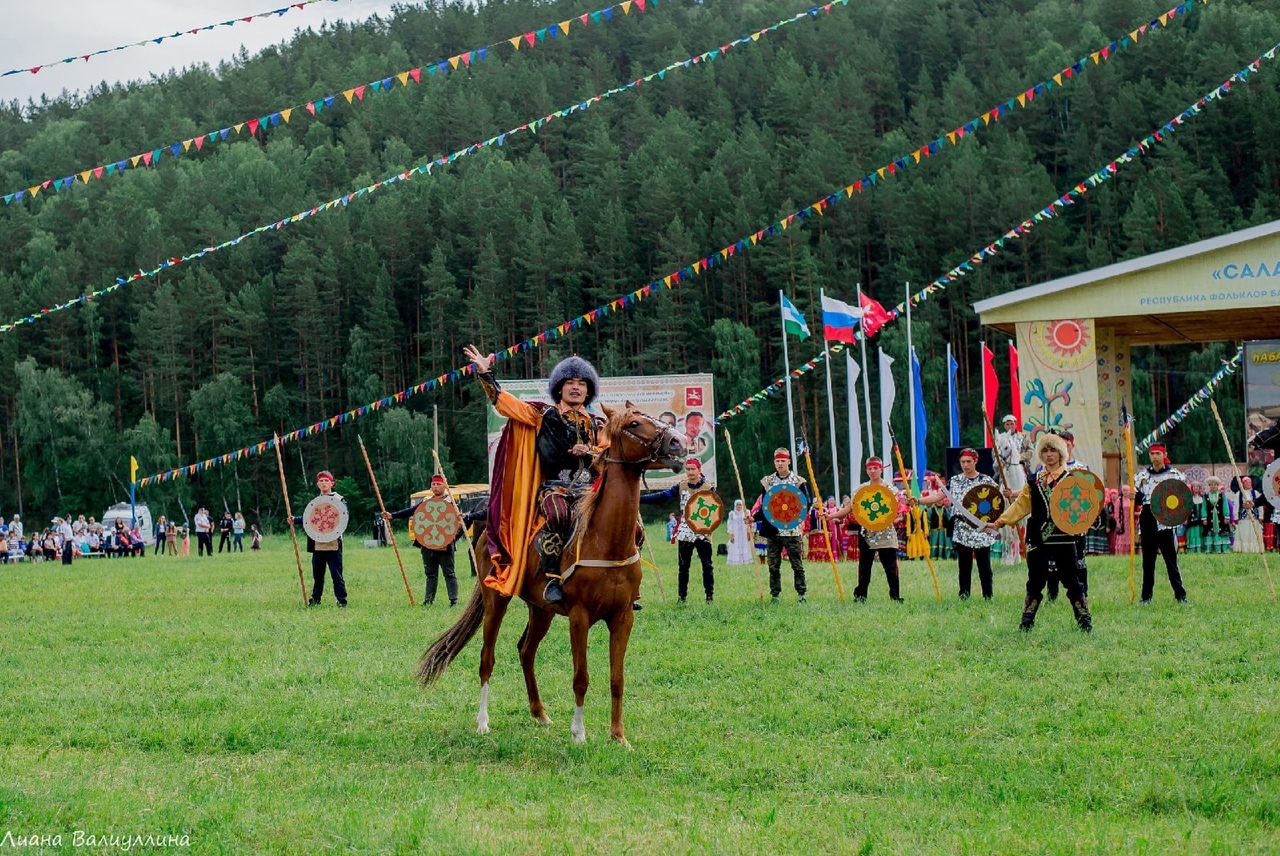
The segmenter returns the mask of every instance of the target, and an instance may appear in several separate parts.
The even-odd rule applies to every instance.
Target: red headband
[[[685,461],[686,466],[692,465],[701,471],[702,467],[699,460],[691,457]]]
[[[317,474],[316,480],[318,481],[321,479],[327,479],[331,481],[331,482],[336,481],[330,471],[325,470]]]
[[[965,448],[960,453],[959,458],[963,459],[967,457],[974,459],[975,461],[979,459],[978,453],[973,448]]]
[[[785,459],[789,461],[791,456],[788,450],[784,448],[778,448],[774,454],[774,460]]]
[[[431,481],[432,484],[439,483],[445,483],[446,481],[445,477],[440,474],[436,474],[432,476]]]
[[[873,456],[868,458],[865,466],[868,470],[872,467],[877,467],[883,470],[883,462],[879,457]]]

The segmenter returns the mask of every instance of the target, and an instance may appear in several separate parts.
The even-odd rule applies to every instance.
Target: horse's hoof
[[[535,721],[542,725],[548,725],[552,724],[552,719],[544,713],[543,714],[535,716]]]
[[[633,747],[625,737],[624,735],[620,737],[615,737],[614,740],[622,747],[630,751]]]
[[[482,735],[490,733],[490,727],[487,719],[478,721],[477,726],[477,733]]]

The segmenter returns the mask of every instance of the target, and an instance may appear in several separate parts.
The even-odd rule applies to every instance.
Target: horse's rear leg
[[[574,609],[569,614],[572,657],[574,669],[573,686],[575,697],[575,705],[571,733],[574,742],[580,744],[586,742],[586,735],[584,717],[584,702],[589,683],[588,677],[587,644],[590,621],[583,609]]]
[[[518,645],[518,650],[526,685],[531,715],[541,724],[550,724],[551,720],[546,713],[540,698],[535,672],[535,660],[538,647],[548,631],[555,617],[554,613],[530,605],[528,623]]]
[[[634,619],[634,612],[629,607],[616,612],[607,621],[610,643],[610,684],[612,701],[611,724],[610,734],[614,740],[630,749],[630,745],[625,736],[622,717],[622,709],[624,686],[624,661]]]
[[[484,592],[485,604],[483,638],[479,669],[481,687],[479,708],[477,716],[477,732],[481,734],[489,733],[488,695],[489,683],[495,661],[496,640],[510,599],[501,595],[486,586]],[[476,584],[483,586],[482,580]]]

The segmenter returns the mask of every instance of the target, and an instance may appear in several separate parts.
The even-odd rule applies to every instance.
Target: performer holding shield
[[[702,578],[706,603],[713,602],[714,579],[710,533],[724,520],[724,506],[714,491],[714,487],[703,475],[701,463],[696,457],[689,457],[685,464],[685,476],[681,481],[667,489],[642,495],[640,503],[650,503],[673,499],[678,496],[682,513],[675,535],[678,551],[678,603],[686,604],[692,555],[696,549],[702,566]]]
[[[901,603],[898,558],[898,539],[895,525],[900,517],[898,510],[898,496],[891,486],[882,481],[883,463],[879,457],[868,457],[865,467],[869,482],[861,487],[846,506],[831,515],[830,519],[843,519],[851,515],[860,527],[859,542],[859,565],[858,582],[853,594],[856,602],[865,602],[870,581],[873,562],[878,556],[884,570],[891,600]]]
[[[458,598],[458,586],[455,570],[455,546],[463,531],[464,521],[447,489],[447,484],[443,475],[435,474],[430,481],[430,495],[420,503],[395,512],[383,512],[382,518],[387,521],[395,519],[410,519],[409,530],[414,542],[421,551],[425,578],[424,607],[432,605],[438,590],[439,575],[443,574],[450,606],[455,606]]]
[[[1139,525],[1142,549],[1143,575],[1140,604],[1149,604],[1153,595],[1155,566],[1157,552],[1163,557],[1170,583],[1177,601],[1184,604],[1188,600],[1179,569],[1175,528],[1190,519],[1192,508],[1192,496],[1184,475],[1177,469],[1169,465],[1166,448],[1163,444],[1154,444],[1148,448],[1151,465],[1136,474],[1135,483],[1140,510]]]
[[[973,565],[976,561],[982,595],[985,600],[991,600],[993,595],[993,575],[990,556],[991,547],[998,538],[982,529],[985,524],[998,518],[1005,506],[999,484],[991,477],[977,470],[978,454],[974,448],[963,448],[959,457],[962,472],[951,477],[945,489],[923,494],[920,502],[925,505],[947,504],[951,506],[954,516],[952,537],[959,564],[959,596],[961,600],[970,598]]]
[[[301,516],[294,517],[293,522],[302,525],[308,537],[307,551],[312,557],[313,586],[308,605],[319,606],[323,595],[326,567],[332,579],[334,594],[340,608],[347,607],[347,592],[343,575],[343,554],[342,535],[348,523],[349,512],[343,497],[333,492],[334,476],[326,469],[317,475],[316,484],[321,494],[309,502]]]
[[[1027,552],[1028,578],[1020,628],[1026,632],[1033,628],[1051,566],[1056,566],[1062,583],[1072,604],[1078,626],[1086,632],[1091,631],[1092,621],[1087,602],[1074,569],[1079,561],[1077,535],[1091,525],[1098,509],[1090,515],[1086,506],[1096,502],[1091,482],[1073,486],[1070,491],[1058,489],[1074,475],[1065,466],[1068,454],[1066,442],[1057,435],[1045,433],[1038,439],[1036,456],[1043,466],[1010,507],[994,522],[986,524],[985,531],[994,535],[1001,526],[1011,525],[1029,516],[1027,528]]]
[[[801,544],[800,530],[810,503],[804,488],[806,479],[791,471],[791,454],[786,448],[778,448],[774,454],[775,472],[761,479],[761,485],[764,491],[753,504],[751,519],[761,518],[759,530],[766,540],[771,595],[774,603],[779,603],[781,588],[781,553],[786,549],[794,577],[794,584],[800,604],[805,602],[807,587]]]

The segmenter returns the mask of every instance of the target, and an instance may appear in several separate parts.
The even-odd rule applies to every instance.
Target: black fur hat
[[[571,379],[581,379],[588,385],[588,392],[585,402],[586,406],[592,404],[597,396],[599,388],[599,378],[595,369],[585,360],[577,355],[573,355],[561,361],[554,369],[550,377],[548,391],[553,401],[557,403],[561,400],[561,391],[565,382]]]

